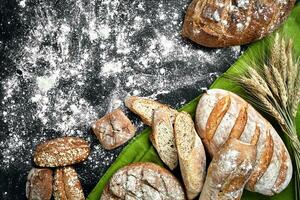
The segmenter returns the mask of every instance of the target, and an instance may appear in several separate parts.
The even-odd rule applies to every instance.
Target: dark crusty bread
[[[181,112],[176,115],[174,126],[175,134],[175,138],[178,154],[181,174],[185,186],[188,199],[194,199],[201,192],[205,178],[206,158],[204,147],[199,136],[197,134],[195,129],[193,120],[189,114],[185,112]]]
[[[246,189],[266,195],[273,195],[279,193],[288,186],[292,176],[293,168],[289,154],[283,142],[271,124],[258,113],[253,107],[240,97],[228,91],[217,89],[212,89],[203,94],[198,104],[195,119],[197,131],[208,150],[211,155],[215,155],[226,141],[232,138],[235,138],[247,143],[257,143],[257,154],[256,163],[249,181],[246,185]]]
[[[250,177],[252,171],[254,167],[256,159],[256,145],[244,143],[236,139],[229,139],[222,147],[214,156],[212,161],[209,166],[206,179],[204,185],[203,189],[200,196],[200,200],[238,200],[241,198],[245,185]]]
[[[153,163],[135,163],[124,167],[118,170],[111,178],[105,189],[102,194],[100,200],[114,200],[129,199],[152,200],[161,200],[165,199],[180,200],[184,200],[185,198],[183,189],[177,179],[167,170]]]
[[[147,125],[151,126],[153,121],[153,114],[154,110],[163,109],[166,111],[164,112],[169,112],[171,117],[172,121],[174,121],[177,111],[176,110],[171,108],[167,105],[160,103],[151,99],[140,97],[134,96],[130,96],[125,99],[125,104],[130,110],[136,114],[141,117],[142,121]]]
[[[33,168],[29,173],[27,178],[26,187],[26,195],[27,199],[32,200],[49,200],[51,199],[52,191],[52,186],[53,178],[52,174],[53,174],[51,169],[43,168],[44,169]]]
[[[108,150],[113,149],[123,144],[133,137],[135,134],[136,130],[134,126],[125,114],[119,109],[115,109],[115,110],[96,121],[92,126],[93,131],[96,136],[103,147]]]
[[[90,152],[90,148],[88,143],[84,140],[80,138],[74,137],[61,137],[63,138],[58,138],[46,141],[38,145],[37,146],[34,153],[34,160],[35,164],[41,167],[55,167],[71,165],[86,160]]]
[[[83,191],[75,169],[71,167],[65,167],[57,169],[56,169],[54,178],[53,195],[55,200],[83,200],[85,199]]]
[[[173,126],[169,112],[165,112],[165,110],[163,109],[159,109],[154,111],[151,137],[151,141],[153,145],[156,149],[162,161],[172,170],[176,168],[178,164],[178,158],[176,146],[175,141]]]
[[[189,7],[188,7],[183,26],[182,35],[201,45],[209,47],[223,47],[246,44],[264,37],[268,34],[272,32],[286,19],[294,5],[295,0],[226,0],[193,0]]]

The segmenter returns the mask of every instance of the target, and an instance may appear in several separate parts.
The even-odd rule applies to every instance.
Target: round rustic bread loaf
[[[197,131],[208,151],[212,156],[216,155],[220,148],[230,139],[234,138],[246,143],[252,143],[257,140],[257,152],[256,163],[250,178],[246,185],[246,189],[266,195],[273,195],[279,193],[287,187],[292,177],[293,170],[290,155],[279,135],[269,122],[264,118],[249,104],[244,100],[235,94],[231,92],[219,89],[212,89],[203,94],[198,104],[195,118]]]
[[[246,44],[262,38],[273,31],[286,19],[294,5],[295,0],[193,0],[189,7],[188,7],[183,26],[182,35],[201,45],[209,47],[223,47]]]
[[[101,200],[127,199],[154,200],[162,200],[166,199],[179,200],[184,200],[185,198],[184,192],[182,187],[176,178],[167,170],[155,164],[151,163],[134,163],[136,164],[131,164],[120,169],[113,175],[102,194]]]

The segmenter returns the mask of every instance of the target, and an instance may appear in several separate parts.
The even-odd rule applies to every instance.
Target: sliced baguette
[[[174,125],[175,134],[175,138],[178,154],[181,173],[186,190],[188,199],[194,199],[201,191],[203,186],[205,175],[206,157],[203,145],[199,136],[198,136],[194,127],[194,123],[191,117],[187,112],[181,112],[177,114]]]
[[[159,155],[163,162],[172,170],[176,168],[178,164],[178,158],[176,146],[175,142],[173,126],[172,123],[170,113],[165,111],[165,109],[159,109],[154,111],[153,120],[152,131],[152,135],[151,140]]]
[[[152,126],[153,118],[153,114],[154,110],[160,109],[164,109],[167,112],[169,112],[171,117],[172,121],[174,120],[176,115],[178,112],[174,109],[170,108],[169,106],[150,99],[145,98],[141,97],[134,96],[130,96],[125,99],[125,104],[130,110],[136,114],[141,117],[142,121],[147,125]]]

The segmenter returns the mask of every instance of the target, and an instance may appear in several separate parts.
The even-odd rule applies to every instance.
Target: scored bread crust
[[[153,118],[152,132],[150,138],[151,141],[153,145],[156,149],[162,161],[172,170],[176,168],[178,164],[178,158],[176,146],[175,141],[173,126],[171,119],[170,113],[165,111],[164,109],[159,109],[154,111]]]
[[[83,200],[85,199],[81,184],[78,178],[78,176],[74,168],[72,167],[65,167],[57,169],[56,169],[54,177],[53,195],[55,200]]]
[[[247,113],[246,122],[243,127],[240,127],[240,133],[237,138],[235,138],[250,144],[252,140],[258,139],[257,144],[257,152],[256,165],[253,172],[253,176],[247,184],[246,189],[266,195],[273,195],[279,193],[286,188],[290,181],[292,176],[292,163],[288,152],[283,142],[275,130],[268,121],[261,116],[251,105],[238,96],[228,91],[217,89],[213,89],[207,91],[201,98],[198,104],[196,112],[196,125],[197,131],[211,155],[215,155],[220,148],[229,138],[230,132],[236,123],[240,112],[247,104]],[[212,114],[212,111],[217,112],[214,108],[224,97],[230,97],[230,105],[226,113],[222,118],[220,123],[213,129],[217,130],[209,143],[206,137],[208,120]]]
[[[46,141],[37,145],[34,154],[34,160],[35,164],[41,167],[57,167],[70,165],[81,162],[87,159],[90,152],[90,148],[88,143],[84,140],[80,138],[76,137],[62,137]]]
[[[146,162],[142,163],[134,163],[121,168],[112,176],[109,182],[106,186],[104,190],[100,199],[103,200],[138,199],[165,199],[184,200],[185,198],[184,192],[182,187],[176,177],[172,175],[169,171],[153,163]]]
[[[253,0],[246,1],[238,0],[237,1],[231,0],[193,0],[187,10],[183,26],[182,35],[201,45],[209,47],[223,47],[246,44],[262,38],[277,29],[282,22],[286,19],[295,4],[295,0],[272,1],[266,0],[259,0],[261,1]]]
[[[126,107],[130,109],[131,111],[139,116],[146,125],[151,126],[152,126],[153,118],[153,114],[154,110],[163,109],[166,111],[164,112],[169,112],[171,117],[171,120],[174,121],[175,117],[178,112],[174,109],[171,108],[167,105],[147,98],[135,96],[130,96],[125,99],[125,103]]]
[[[28,175],[26,185],[26,196],[28,200],[34,200],[38,199],[45,200],[49,200],[51,199],[52,191],[53,173],[51,169],[43,168],[44,169],[34,168],[32,169],[31,169]]]
[[[118,147],[122,145],[132,138],[135,134],[136,130],[134,126],[128,118],[123,112],[123,111],[119,109],[115,109],[115,110],[107,114],[103,117],[94,122],[92,126],[92,129],[94,133],[103,147],[108,150],[110,150]]]
[[[205,178],[206,158],[204,147],[199,136],[198,136],[194,127],[194,123],[191,117],[187,112],[181,112],[176,115],[174,126],[175,138],[178,153],[180,168],[181,173],[186,190],[187,195],[188,199],[193,199],[201,192]]]
[[[245,185],[250,177],[252,171],[254,167],[256,158],[256,149],[255,145],[242,142],[236,139],[229,139],[222,147],[214,156],[212,161],[209,166],[206,179],[204,185],[203,189],[200,196],[200,200],[216,199],[237,200],[241,198],[243,191]]]

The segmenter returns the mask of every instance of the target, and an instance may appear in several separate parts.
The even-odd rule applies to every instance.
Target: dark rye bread
[[[72,167],[64,167],[62,168],[56,169],[54,179],[53,191],[53,195],[55,200],[83,200],[85,199],[81,184],[78,178],[78,176],[74,168]]]
[[[28,200],[50,200],[52,195],[52,193],[53,173],[51,169],[43,168],[44,169],[34,168],[32,169],[31,169],[28,175],[26,185],[26,196]]]
[[[143,200],[184,200],[185,198],[183,189],[177,179],[167,170],[155,164],[151,163],[135,163],[126,166],[118,170],[111,178],[109,182],[103,192],[100,200],[118,200],[125,199],[132,200],[136,199]]]
[[[256,163],[251,176],[246,185],[246,189],[266,195],[273,195],[279,193],[287,187],[292,177],[293,168],[289,154],[283,142],[271,124],[258,113],[253,107],[240,97],[231,92],[219,89],[212,89],[203,94],[197,106],[195,120],[197,131],[208,151],[212,156],[216,155],[222,146],[230,139],[234,138],[246,143],[253,143],[257,140],[257,152]]]
[[[62,137],[46,141],[37,145],[34,154],[34,160],[35,164],[41,167],[57,167],[70,165],[81,162],[87,159],[90,152],[90,148],[88,143],[84,140],[80,138],[74,137]]]
[[[246,44],[262,38],[277,29],[282,22],[286,19],[295,3],[295,0],[193,0],[187,10],[183,26],[182,35],[201,45],[209,47],[225,47]]]
[[[134,126],[128,118],[123,112],[123,111],[119,109],[115,109],[115,110],[107,114],[92,124],[92,129],[94,133],[97,137],[102,146],[106,149],[110,150],[120,146],[125,143],[135,135],[136,130]]]

